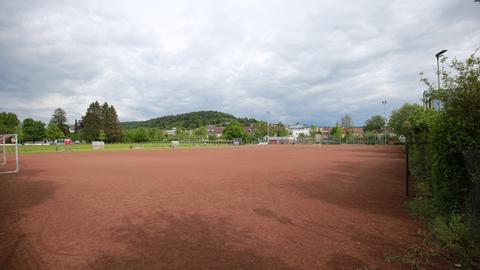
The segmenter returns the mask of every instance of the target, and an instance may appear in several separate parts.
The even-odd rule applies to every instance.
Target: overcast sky
[[[116,107],[121,121],[142,120],[165,115],[201,110],[218,110],[239,116],[290,123],[300,122],[309,124],[332,125],[344,114],[350,114],[355,124],[360,125],[371,115],[383,113],[382,99],[388,99],[388,112],[406,102],[418,102],[425,87],[419,80],[421,71],[435,80],[435,53],[442,49],[448,49],[447,55],[463,59],[480,47],[480,4],[469,0],[381,1],[341,1],[337,0],[287,1],[272,0],[202,1],[78,1],[0,1],[0,111],[14,111],[22,118],[30,117],[47,121],[55,107],[65,108],[70,121],[80,118],[91,101],[108,102]]]

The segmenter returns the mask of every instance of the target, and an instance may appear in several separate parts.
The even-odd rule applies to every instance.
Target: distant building
[[[207,126],[208,134],[208,136],[216,136],[218,138],[219,136],[220,138],[223,133],[224,127],[211,126]]]
[[[174,129],[166,130],[165,131],[165,132],[167,135],[174,136],[176,135],[176,128],[172,128]]]
[[[292,136],[285,136],[283,137],[268,137],[268,144],[294,144],[295,142],[295,138]]]
[[[363,137],[364,132],[362,127],[356,127],[354,128],[348,128],[350,129],[341,128],[342,132],[342,137],[344,137],[347,132],[352,132],[353,136],[356,137],[360,138]],[[325,138],[329,137],[329,136],[334,128],[335,127],[321,127],[319,128],[319,132],[322,136],[319,137],[321,138]]]
[[[246,132],[244,133],[253,133],[255,131],[255,127],[252,123],[252,125],[245,127],[243,127],[244,131]]]
[[[297,125],[289,125],[287,128],[290,132],[292,136],[297,140],[301,133],[302,134],[307,137],[310,136],[310,129],[308,126],[300,124],[295,124]]]

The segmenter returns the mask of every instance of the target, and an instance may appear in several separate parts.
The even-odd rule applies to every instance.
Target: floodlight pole
[[[6,150],[5,137],[2,137],[3,153],[3,160],[1,164],[2,165],[6,164]]]
[[[383,100],[382,103],[384,106],[384,118],[385,116],[384,121],[384,143],[386,146],[387,142],[387,123],[386,108],[387,100]]]
[[[448,51],[446,50],[442,50],[435,55],[437,62],[437,90],[441,89],[440,88],[440,71],[439,58],[446,52]]]
[[[267,141],[268,143],[269,133],[269,123],[267,118]],[[266,111],[267,114],[270,115],[270,111]]]

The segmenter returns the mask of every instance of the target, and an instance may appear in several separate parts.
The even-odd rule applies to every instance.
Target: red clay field
[[[404,192],[405,160],[401,148],[393,147],[345,145],[331,146],[269,145],[219,148],[175,149],[52,153],[21,155],[21,173],[0,176],[0,269],[406,269],[405,265],[385,262],[385,255],[397,252],[419,242],[417,222],[406,213]]]

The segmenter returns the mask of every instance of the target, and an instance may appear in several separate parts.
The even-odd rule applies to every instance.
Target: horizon
[[[141,121],[164,116],[206,110],[219,111],[242,117],[272,122],[314,124],[320,126],[333,126],[345,113],[350,115],[355,126],[362,126],[367,118],[378,114],[383,116],[405,103],[419,103],[426,87],[420,80],[420,72],[436,83],[436,52],[447,48],[446,57],[464,59],[480,47],[480,4],[473,1],[424,1],[420,3],[389,2],[381,3],[370,1],[360,3],[347,1],[301,1],[293,3],[286,1],[239,2],[187,1],[170,2],[142,0],[133,4],[114,1],[67,3],[59,1],[30,1],[0,3],[0,89],[1,111],[16,113],[20,119],[31,118],[47,122],[55,108],[62,107],[67,113],[69,124],[81,118],[90,103],[96,100],[114,105],[122,122]],[[384,107],[382,100],[388,101]]]

